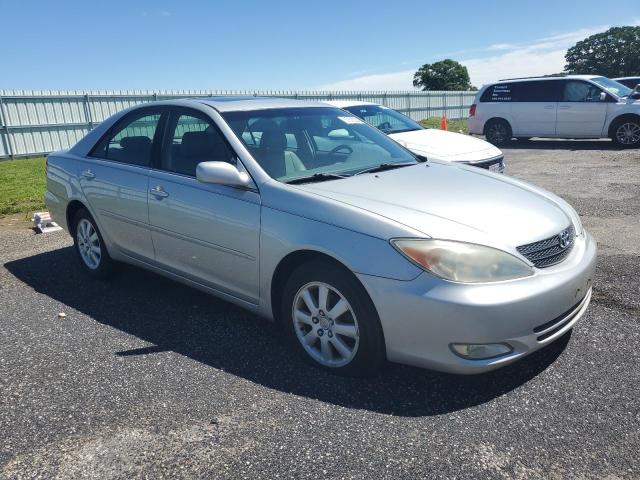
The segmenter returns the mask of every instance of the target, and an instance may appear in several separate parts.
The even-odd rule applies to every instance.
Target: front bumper
[[[505,167],[504,156],[502,155],[488,159],[475,161],[464,161],[460,163],[462,163],[473,166],[486,169],[496,173],[504,173]]]
[[[517,280],[487,284],[460,284],[439,279],[425,272],[412,281],[399,281],[364,275],[358,276],[367,289],[378,311],[385,337],[387,357],[391,361],[453,373],[466,374],[482,373],[513,362],[549,344],[571,329],[587,309],[591,296],[591,284],[594,277],[597,248],[594,239],[586,231],[577,240],[571,253],[563,262],[555,266],[536,270],[533,276]],[[468,360],[455,355],[450,347],[450,343],[507,343],[513,348],[512,352],[500,357],[481,360]]]

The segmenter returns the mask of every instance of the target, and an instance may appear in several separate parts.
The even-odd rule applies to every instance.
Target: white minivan
[[[497,145],[503,144],[513,138],[526,139],[533,137],[578,138],[611,138],[617,145],[628,148],[640,146],[640,93],[606,77],[582,75],[568,75],[556,77],[542,77],[506,80],[484,86],[478,93],[470,110],[468,125],[470,133],[486,136],[487,140]]]

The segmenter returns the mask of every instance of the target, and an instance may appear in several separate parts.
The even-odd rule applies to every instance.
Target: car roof
[[[628,76],[626,77],[620,77],[614,78],[612,79],[616,81],[621,80],[627,80],[640,79],[640,76]]]
[[[549,80],[555,80],[578,79],[584,79],[588,80],[601,77],[597,75],[559,75],[557,76],[526,77],[507,79],[502,79],[494,83],[496,84],[508,82],[510,83],[515,82],[538,81]]]
[[[334,106],[338,108],[344,108],[353,106],[374,105],[379,105],[371,102],[358,101],[354,100],[325,100],[324,103]]]
[[[329,105],[319,102],[273,97],[241,96],[237,96],[224,96],[208,97],[188,98],[158,102],[164,104],[184,106],[192,105],[195,103],[208,105],[220,112],[241,111],[250,111],[280,108],[291,108],[326,107]]]

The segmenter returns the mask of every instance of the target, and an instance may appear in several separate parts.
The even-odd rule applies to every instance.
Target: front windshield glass
[[[631,94],[632,90],[624,85],[618,82],[605,77],[598,77],[590,79],[595,83],[596,83],[605,89],[609,92],[619,97],[625,97]]]
[[[406,163],[418,163],[416,157],[380,132],[353,115],[336,108],[312,107],[228,112],[222,115],[234,132],[265,171],[274,179],[285,182],[315,175],[350,175],[383,164]]]
[[[346,110],[361,118],[371,125],[379,129],[388,134],[418,130],[424,128],[413,120],[393,110],[386,107],[375,105],[358,105],[344,108]]]

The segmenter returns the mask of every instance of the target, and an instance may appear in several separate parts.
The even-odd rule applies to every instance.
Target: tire
[[[112,272],[114,262],[108,254],[103,238],[92,216],[85,208],[81,208],[76,212],[73,223],[73,234],[74,246],[81,265],[84,272],[95,278],[104,279],[108,277]]]
[[[286,283],[283,291],[281,317],[286,331],[295,348],[305,360],[320,368],[341,375],[364,377],[374,375],[379,372],[386,360],[383,332],[376,309],[366,291],[352,273],[342,267],[329,262],[311,261],[300,266],[294,270]],[[323,289],[327,292],[323,299]]]
[[[616,145],[622,148],[636,148],[640,147],[640,118],[634,117],[625,117],[615,121],[611,129],[611,138]]]
[[[495,119],[489,121],[485,127],[485,134],[487,141],[498,146],[506,143],[512,139],[512,129],[507,121],[500,119]]]

